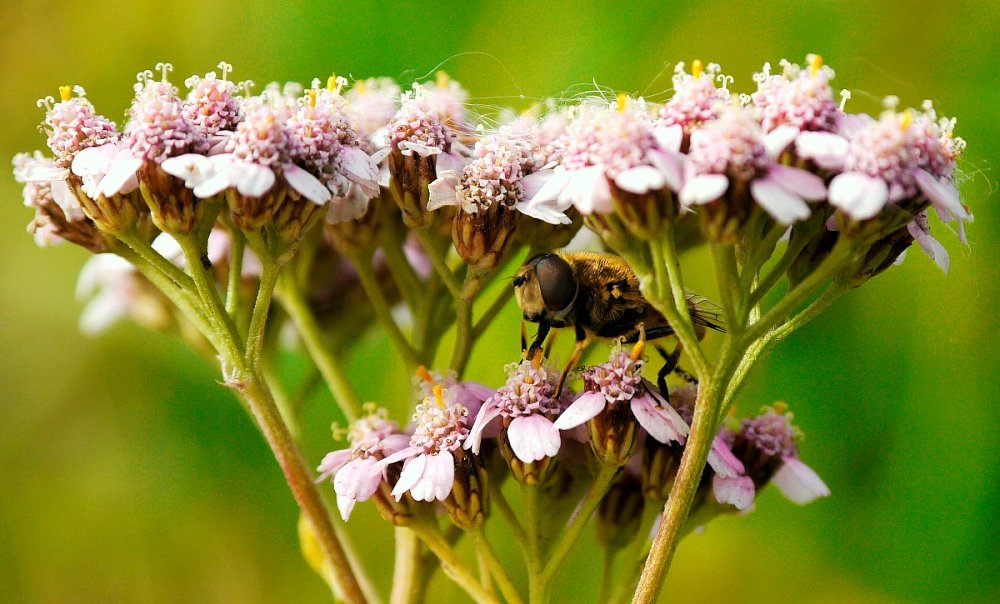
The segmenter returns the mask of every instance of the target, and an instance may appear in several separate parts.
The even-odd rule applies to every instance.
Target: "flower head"
[[[181,101],[176,95],[176,89],[165,80],[158,82],[148,80],[142,88],[138,90],[129,111],[130,118],[125,127],[125,142],[132,156],[141,160],[159,163],[168,158],[187,153],[201,153],[207,151],[208,147],[207,139],[191,120],[186,117]]]
[[[717,64],[711,63],[704,68],[701,61],[695,60],[692,64],[690,74],[685,71],[685,65],[682,61],[676,65],[673,78],[673,95],[659,110],[660,125],[665,127],[680,126],[685,133],[689,133],[700,125],[713,120],[717,117],[720,105],[729,99],[729,91],[724,87],[719,89],[715,85],[715,81],[720,75],[721,67]]]
[[[808,66],[804,69],[785,60],[781,60],[782,74],[772,74],[770,63],[765,63],[762,71],[753,76],[759,88],[751,96],[754,105],[760,113],[761,124],[765,132],[770,132],[781,126],[789,126],[802,131],[832,131],[836,125],[840,111],[829,82],[835,75],[832,69],[823,65],[820,55],[808,55]]]
[[[184,82],[190,91],[182,107],[182,114],[206,137],[210,137],[224,131],[232,131],[243,118],[238,99],[236,97],[236,84],[227,78],[233,67],[222,61],[218,66],[222,72],[222,79],[217,78],[215,72],[210,72],[203,78],[193,76]]]
[[[450,78],[445,71],[437,71],[435,82],[429,82],[413,86],[425,92],[426,105],[429,110],[435,113],[448,128],[456,132],[465,131],[468,121],[465,103],[468,98],[468,92],[456,81]]]
[[[390,78],[371,78],[355,82],[354,86],[345,94],[348,114],[352,125],[358,132],[375,142],[378,133],[385,130],[388,124],[399,108],[401,90],[398,84]]]
[[[450,152],[453,138],[452,132],[438,112],[438,109],[432,101],[431,93],[422,87],[417,87],[403,94],[399,109],[388,123],[389,140],[392,146],[405,154],[414,153],[424,156],[442,152]]]
[[[96,113],[83,88],[79,86],[74,87],[64,86],[60,88],[61,100],[53,105],[51,96],[38,102],[47,106],[46,116],[41,127],[46,133],[48,146],[52,151],[59,166],[68,168],[76,154],[83,149],[112,143],[121,138],[115,123]]]

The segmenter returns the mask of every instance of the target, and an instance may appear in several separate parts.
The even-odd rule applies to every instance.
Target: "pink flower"
[[[384,409],[376,409],[372,407],[367,415],[352,423],[348,430],[350,448],[331,452],[326,455],[316,470],[320,473],[317,483],[332,477],[339,510],[343,519],[347,521],[357,501],[365,501],[372,497],[384,478],[384,465],[379,462],[386,457],[406,447],[410,437],[399,432],[397,424],[387,419],[387,414]]]
[[[495,420],[501,418],[501,430],[505,435],[516,457],[524,463],[530,463],[554,456],[559,452],[561,441],[559,431],[550,419],[562,409],[554,396],[559,373],[538,360],[524,360],[507,366],[508,379],[504,386],[485,402],[476,419],[463,447],[478,455],[484,433]]]
[[[588,368],[583,372],[584,391],[556,420],[555,427],[561,430],[571,429],[594,418],[609,406],[628,404],[634,417],[650,436],[661,443],[676,442],[683,443],[689,431],[689,427],[680,416],[640,374],[644,363],[635,352],[631,355],[619,345],[614,348],[607,363]]]
[[[695,60],[692,64],[691,74],[684,72],[684,62],[676,64],[672,80],[674,92],[671,98],[661,108],[659,114],[659,126],[674,132],[680,147],[680,135],[688,134],[702,124],[716,119],[721,105],[730,98],[729,91],[724,88],[716,88],[714,82],[720,74],[720,65],[712,63],[703,69],[701,61]]]
[[[417,375],[414,379],[414,384],[417,390],[418,398],[422,399],[434,397],[434,387],[440,385],[454,396],[454,402],[466,408],[469,413],[469,417],[476,417],[485,401],[495,394],[495,390],[477,382],[469,381],[458,381],[456,372],[450,370],[443,374],[434,371],[430,371],[422,366],[417,369]]]
[[[38,102],[47,106],[46,115],[41,127],[47,135],[47,142],[55,157],[55,161],[60,167],[68,168],[78,152],[86,148],[100,146],[117,141],[122,136],[116,129],[115,123],[96,113],[83,88],[79,86],[73,87],[65,86],[60,88],[61,101],[53,105],[51,96]],[[78,96],[72,97],[73,91]]]
[[[692,133],[690,149],[688,155],[686,183],[680,192],[680,202],[688,206],[708,204],[721,198],[729,189],[733,182],[748,183],[751,197],[780,224],[789,224],[807,218],[811,212],[805,201],[822,200],[826,195],[826,189],[821,178],[807,171],[779,164],[767,151],[762,131],[749,109],[728,106],[715,121],[706,124]]]
[[[409,446],[384,459],[380,463],[382,467],[404,460],[402,471],[392,493],[398,502],[407,491],[416,501],[443,501],[451,492],[454,482],[456,457],[452,452],[461,447],[468,434],[468,409],[454,401],[454,395],[439,385],[434,388],[434,397],[425,398],[417,407],[414,416],[416,424],[414,434],[409,442]]]

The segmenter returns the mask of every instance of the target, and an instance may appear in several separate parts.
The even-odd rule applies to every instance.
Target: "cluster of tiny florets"
[[[359,80],[344,96],[347,103],[347,110],[353,127],[359,132],[369,137],[385,127],[398,111],[401,91],[400,86],[390,78],[370,78],[366,80]]]
[[[114,122],[96,113],[94,107],[85,96],[82,88],[78,87],[74,90],[77,95],[54,104],[47,112],[41,128],[47,133],[47,142],[54,155],[57,162],[64,167],[69,166],[76,153],[85,148],[98,146],[117,141],[120,137]]]
[[[500,409],[502,416],[513,417],[542,413],[557,413],[561,407],[554,395],[558,373],[543,363],[535,363],[529,360],[523,360],[518,363],[509,364],[505,368],[508,374],[507,382],[498,389],[493,399],[494,404]]]
[[[192,122],[185,117],[180,100],[175,96],[167,96],[159,94],[162,86],[147,86],[137,94],[130,111],[131,118],[125,128],[125,139],[133,155],[142,159],[159,163],[170,157],[189,152],[206,152],[206,140]]]
[[[766,455],[777,457],[795,457],[797,453],[796,439],[800,436],[798,429],[793,426],[791,414],[779,408],[765,407],[764,413],[756,417],[744,419],[740,426],[739,437],[744,439]]]
[[[505,133],[485,137],[476,143],[472,161],[464,168],[461,186],[468,201],[480,208],[487,208],[494,204],[510,206],[524,198],[522,179],[524,174],[522,164],[525,160],[525,149]]]
[[[599,165],[605,166],[607,175],[612,178],[622,171],[645,164],[648,151],[656,145],[652,130],[653,122],[642,100],[622,99],[611,105],[588,104],[580,106],[573,120],[568,124],[562,137],[561,165],[570,170]]]
[[[389,122],[389,138],[393,146],[398,148],[399,144],[405,142],[414,143],[447,151],[451,149],[452,133],[429,103],[428,95],[422,88],[404,93],[399,110]]]
[[[445,125],[453,131],[463,131],[467,123],[467,117],[466,102],[469,96],[467,91],[457,82],[448,77],[444,72],[438,72],[436,81],[415,85],[414,89],[419,89],[427,110],[436,114]]]
[[[609,404],[629,401],[639,393],[643,387],[641,373],[644,361],[640,359],[633,359],[629,353],[619,345],[613,349],[608,362],[590,367],[582,373],[585,390],[590,391],[600,391],[605,397]]]
[[[252,105],[247,105],[245,119],[239,123],[235,132],[227,143],[226,150],[241,160],[267,166],[271,166],[286,162],[290,151],[290,138],[284,124],[286,117],[280,106],[276,107],[272,103],[259,101]]]
[[[397,423],[389,419],[388,412],[383,408],[377,408],[372,404],[367,404],[366,408],[367,414],[357,419],[349,425],[346,435],[350,445],[356,449],[365,449],[370,448],[372,444],[380,441],[391,434],[399,432],[399,427]]]
[[[223,131],[232,131],[242,119],[242,115],[237,97],[235,84],[227,79],[219,79],[213,71],[203,78],[193,77],[185,81],[190,90],[182,109],[183,115],[206,136],[211,136]]]
[[[436,397],[425,398],[416,408],[413,418],[416,423],[413,436],[410,441],[411,446],[421,447],[429,454],[445,451],[451,451],[459,448],[469,432],[468,421],[468,411],[463,405],[451,403],[449,391],[444,391],[444,399],[439,401]]]
[[[833,70],[826,66],[820,66],[818,57],[810,56],[811,66],[805,69],[786,61],[782,61],[783,73],[771,74],[770,64],[765,63],[763,70],[753,76],[759,88],[751,97],[754,105],[760,113],[761,124],[765,132],[784,125],[812,131],[828,131],[834,128],[840,111],[829,82],[834,76]]]
[[[676,124],[681,126],[687,131],[705,122],[713,120],[717,117],[720,103],[725,102],[729,96],[728,90],[716,87],[714,81],[720,70],[718,64],[709,64],[704,71],[696,74],[689,74],[684,69],[684,62],[676,64],[673,80],[674,95],[660,108],[659,116],[662,124],[668,126]]]
[[[706,124],[692,133],[690,149],[688,156],[692,170],[696,174],[725,174],[738,180],[750,180],[761,170],[765,169],[772,162],[767,155],[760,126],[746,110],[728,106],[715,120]]]

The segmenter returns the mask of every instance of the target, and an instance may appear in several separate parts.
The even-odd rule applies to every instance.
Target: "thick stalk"
[[[353,422],[360,417],[362,404],[360,399],[350,382],[345,371],[323,338],[320,327],[299,286],[289,278],[282,281],[279,295],[282,305],[295,324],[306,348],[327,384],[331,394],[349,422]]]
[[[178,267],[164,257],[151,246],[148,242],[133,231],[124,231],[115,236],[151,265],[183,290],[194,291],[194,284],[190,276],[185,273]]]
[[[392,581],[391,604],[408,604],[412,602],[421,602],[423,598],[422,590],[425,585],[421,578],[423,573],[422,564],[424,558],[421,551],[420,541],[417,535],[409,529],[404,527],[397,527],[394,532],[395,538],[395,561]]]
[[[330,564],[337,585],[345,601],[352,603],[362,603],[367,601],[350,565],[345,552],[333,528],[327,509],[314,484],[311,474],[290,433],[282,420],[270,392],[256,373],[243,366],[232,376],[227,378],[227,383],[244,399],[273,453],[300,508],[311,524],[325,557]]]

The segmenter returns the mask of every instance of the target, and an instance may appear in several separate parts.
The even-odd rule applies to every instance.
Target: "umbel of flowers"
[[[466,109],[467,92],[447,75],[402,86],[386,78],[313,80],[309,86],[233,82],[231,65],[174,86],[169,63],[139,74],[122,126],[103,117],[77,85],[39,102],[48,151],[15,156],[14,173],[35,216],[28,228],[40,246],[70,242],[95,253],[80,273],[81,328],[97,334],[125,316],[155,330],[177,333],[214,363],[264,434],[303,513],[300,531],[305,557],[341,600],[362,601],[416,601],[437,567],[478,602],[551,600],[552,583],[593,517],[604,556],[624,560],[618,573],[605,573],[601,601],[653,601],[680,539],[720,514],[750,512],[757,494],[772,483],[795,504],[831,494],[821,477],[800,459],[800,432],[783,402],[740,420],[733,414],[743,382],[771,347],[843,294],[900,262],[913,242],[946,272],[949,255],[930,232],[951,223],[962,242],[972,215],[958,195],[955,163],[966,145],[929,102],[907,110],[892,96],[877,115],[847,112],[848,91],[833,89],[834,72],[814,54],[803,65],[765,63],[743,93],[718,64],[677,64],[672,96],[660,106],[625,94],[478,117]],[[623,280],[565,290],[566,283],[538,282],[538,298],[554,317],[523,307],[524,318],[575,333],[575,355],[592,353],[580,372],[559,371],[549,345],[504,352],[489,329],[494,318],[507,311],[514,288],[499,279],[530,258],[566,245],[586,225],[567,252],[595,247],[623,258]],[[305,459],[298,446],[300,404],[279,393],[302,390],[282,382],[277,364],[284,346],[315,367],[341,411],[334,437],[347,443],[317,462]],[[408,400],[365,404],[342,367],[354,341],[373,324],[384,331],[416,385]],[[354,555],[351,530],[336,530],[320,491],[330,482],[340,520],[370,501],[395,528],[397,551],[391,586],[369,573]],[[701,297],[685,290],[679,252],[695,244],[710,247],[721,310],[716,332],[706,335],[698,316]],[[649,380],[649,343],[691,372],[666,366],[655,385]],[[478,354],[496,366],[483,385],[464,376],[469,360]],[[484,529],[517,543],[521,560],[498,557]],[[456,540],[473,541],[477,564],[458,555]],[[722,340],[711,355],[702,338]],[[527,576],[527,594],[512,578]]]

